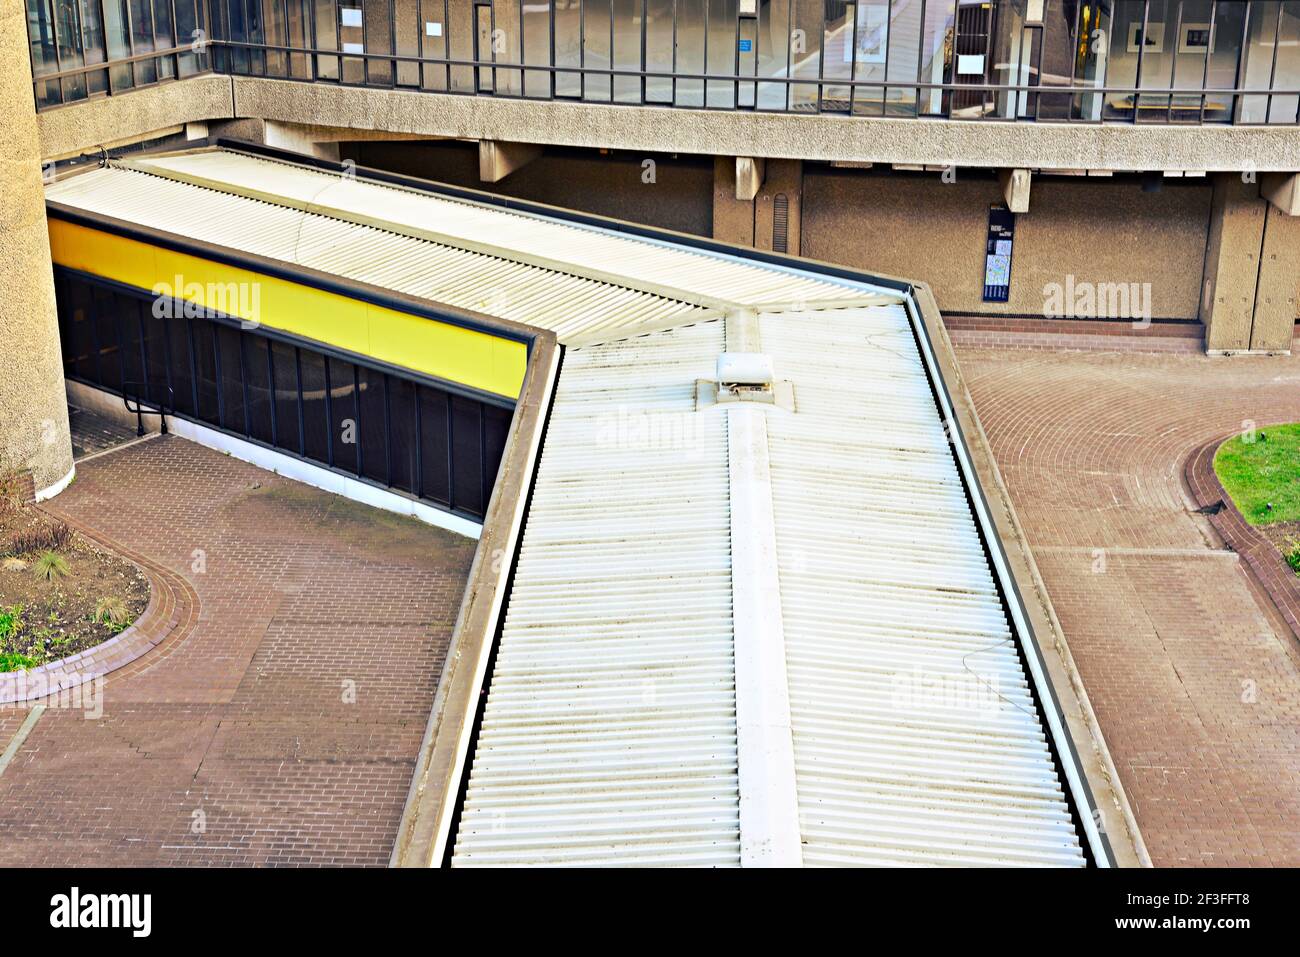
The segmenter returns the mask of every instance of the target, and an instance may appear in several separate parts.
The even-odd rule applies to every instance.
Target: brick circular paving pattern
[[[1263,425],[1300,420],[1300,356],[1214,358],[1198,355],[957,347],[960,365],[1155,865],[1300,865],[1300,649],[1289,629],[1183,485],[1185,463],[1203,444],[1243,429],[1247,420]]]
[[[50,706],[43,712],[0,777],[0,866],[137,865],[383,865],[387,864],[474,550],[474,541],[309,488],[170,435],[123,448],[78,464],[76,483],[44,507],[93,531],[175,587],[160,616],[177,624],[158,647],[107,676],[98,718],[80,709]],[[28,713],[27,707],[0,707],[0,751],[7,747]]]

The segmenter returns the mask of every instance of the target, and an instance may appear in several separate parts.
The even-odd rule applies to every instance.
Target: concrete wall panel
[[[1211,191],[1206,180],[1165,181],[1158,192],[1145,193],[1136,179],[1035,177],[1029,213],[1017,215],[1010,301],[1002,305],[981,302],[989,205],[1004,201],[995,177],[957,170],[955,183],[945,184],[938,173],[910,174],[847,170],[805,164],[802,221],[802,255],[879,272],[914,277],[928,282],[944,312],[1043,316],[1047,283],[1065,284],[1071,275],[1077,283],[1150,283],[1150,308],[1154,318],[1197,319]]]

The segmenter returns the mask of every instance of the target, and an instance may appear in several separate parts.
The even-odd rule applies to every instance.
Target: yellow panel
[[[227,314],[426,374],[516,399],[522,386],[528,351],[524,343],[388,308],[239,267],[231,266],[50,217],[48,226],[54,263],[159,294],[163,293]]]

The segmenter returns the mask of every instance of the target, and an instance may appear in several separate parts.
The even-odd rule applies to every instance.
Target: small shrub
[[[107,596],[99,599],[94,606],[93,619],[98,623],[114,627],[120,627],[125,625],[129,618],[129,611],[124,601],[118,597]]]
[[[7,672],[30,669],[37,664],[36,660],[23,653],[0,653],[0,672]]]
[[[1287,546],[1284,552],[1284,557],[1288,565],[1297,576],[1300,576],[1300,540],[1292,539],[1287,542]]]
[[[68,563],[63,557],[52,551],[45,551],[39,556],[34,565],[34,570],[38,577],[51,582],[68,574],[70,569]]]
[[[65,522],[46,522],[12,534],[3,551],[14,556],[37,551],[51,551],[64,548],[72,541],[72,530]]]
[[[22,605],[15,605],[8,608],[0,607],[0,642],[6,641],[17,635],[22,625]]]

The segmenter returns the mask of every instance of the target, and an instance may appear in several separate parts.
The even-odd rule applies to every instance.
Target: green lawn
[[[1250,433],[1234,437],[1221,445],[1214,459],[1215,471],[1233,502],[1251,524],[1260,525],[1278,522],[1300,520],[1300,422],[1256,430],[1252,437]]]

